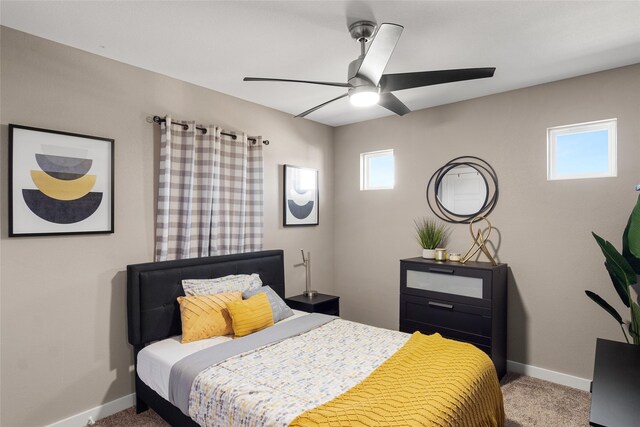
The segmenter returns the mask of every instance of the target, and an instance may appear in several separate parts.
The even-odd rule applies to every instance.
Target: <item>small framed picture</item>
[[[80,234],[114,233],[114,139],[104,138],[10,124],[9,129],[9,237]]]
[[[310,226],[319,224],[319,205],[318,182],[318,171],[314,169],[300,167],[289,165],[284,165],[284,185],[283,198],[284,204],[283,209],[284,215],[283,226]]]

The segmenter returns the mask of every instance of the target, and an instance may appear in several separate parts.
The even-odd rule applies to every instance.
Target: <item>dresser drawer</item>
[[[454,301],[463,304],[476,305],[490,308],[493,290],[491,271],[465,267],[458,263],[424,263],[402,262],[401,269],[400,292],[404,294]]]
[[[456,295],[479,299],[482,299],[484,293],[483,286],[485,282],[482,277],[471,277],[462,275],[453,268],[435,267],[430,267],[429,271],[407,270],[406,275],[406,287],[409,289],[418,289],[427,291],[444,293],[452,295]],[[490,293],[489,289],[486,293]]]
[[[434,334],[437,332],[445,338],[468,343],[474,345],[491,357],[491,338],[479,335],[467,334],[466,333],[436,326],[419,323],[405,321],[400,324],[400,331],[411,334],[418,331],[426,335]]]
[[[438,333],[444,337],[455,340],[470,343],[474,345],[490,355],[492,350],[492,341],[490,337],[466,333],[462,331],[454,330],[439,326],[411,321],[404,321],[400,323],[400,331],[410,333],[417,331],[428,335]]]
[[[468,334],[490,337],[492,325],[491,310],[487,308],[435,299],[404,294],[400,296],[400,305],[401,319],[406,322],[410,322],[414,324],[430,325],[436,327],[443,328]]]

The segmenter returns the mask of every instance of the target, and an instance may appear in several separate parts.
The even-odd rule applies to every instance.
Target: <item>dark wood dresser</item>
[[[473,344],[488,354],[494,363],[499,378],[503,377],[506,371],[507,275],[507,264],[500,264],[493,266],[487,262],[469,262],[462,264],[455,262],[439,262],[422,258],[411,258],[400,260],[400,331],[411,333],[417,331],[429,334],[437,332],[445,337]]]

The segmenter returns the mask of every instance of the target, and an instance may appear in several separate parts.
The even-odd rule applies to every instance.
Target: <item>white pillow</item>
[[[249,290],[258,289],[263,285],[259,275],[255,273],[250,275],[240,274],[242,275],[230,275],[222,277],[210,279],[188,279],[182,280],[183,288],[187,296],[191,296],[212,294],[225,293],[237,291],[244,292]]]

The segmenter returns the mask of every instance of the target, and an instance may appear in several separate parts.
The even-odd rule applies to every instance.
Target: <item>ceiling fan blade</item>
[[[495,71],[494,67],[478,68],[429,71],[393,74],[386,74],[381,77],[380,82],[381,91],[386,92],[426,86],[468,80],[492,77]]]
[[[404,27],[398,24],[386,23],[382,23],[379,27],[374,38],[369,47],[355,76],[356,77],[364,78],[371,82],[373,85],[377,85],[401,35]]]
[[[345,97],[348,96],[348,92],[344,94],[339,96],[335,98],[316,106],[299,114],[295,116],[296,118],[300,117],[304,117],[309,114],[325,106],[330,103]]]
[[[402,116],[412,111],[395,96],[390,93],[381,93],[380,96],[379,105],[391,111],[400,116]]]
[[[310,81],[304,80],[286,79],[272,78],[248,77],[244,77],[243,81],[264,81],[287,82],[291,82],[312,84],[321,85],[341,87],[345,87],[348,88],[352,86],[348,83],[332,82]]]

